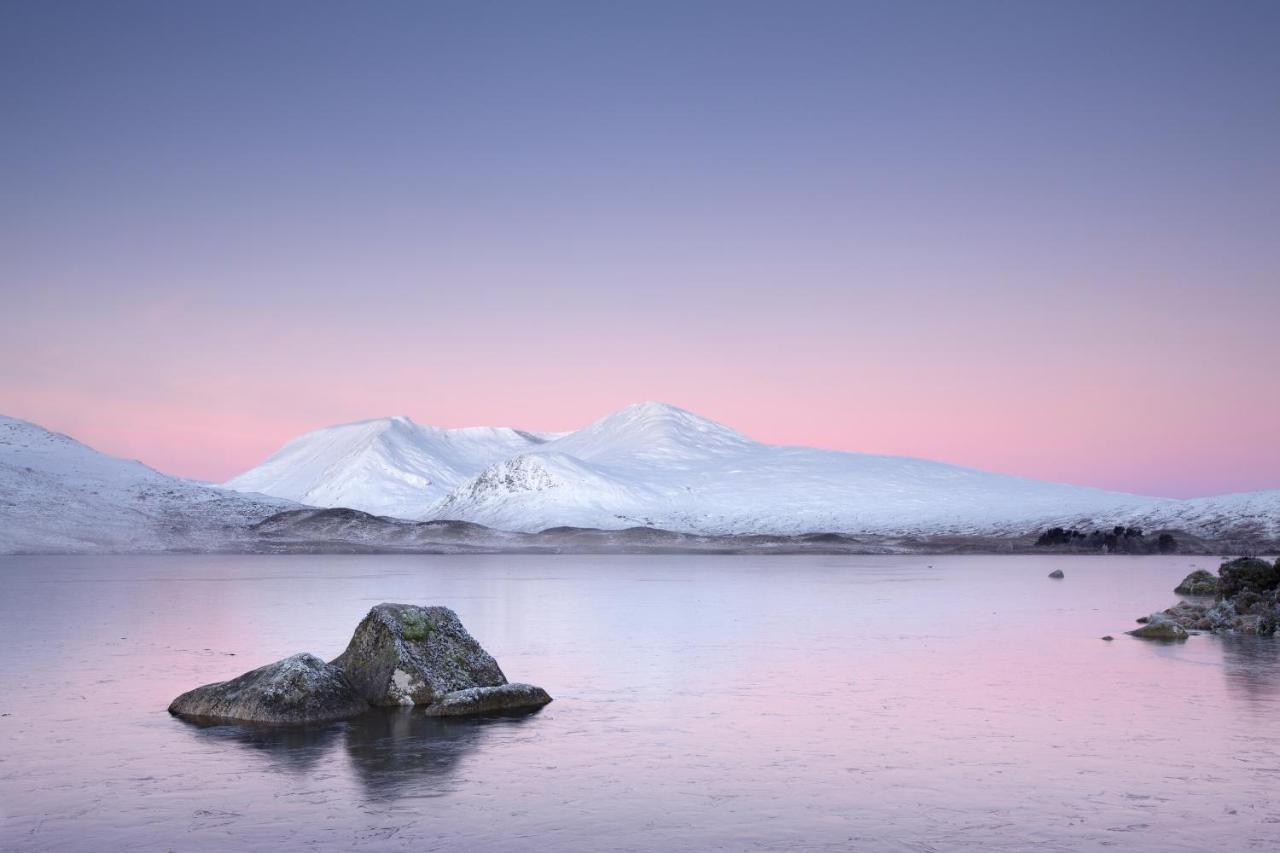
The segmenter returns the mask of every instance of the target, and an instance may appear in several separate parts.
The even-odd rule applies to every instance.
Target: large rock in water
[[[352,686],[339,669],[312,655],[302,653],[251,671],[231,680],[201,686],[179,696],[168,708],[171,714],[215,720],[282,725],[329,722],[352,717],[369,709],[369,704]]]
[[[1217,594],[1219,586],[1218,577],[1205,570],[1196,570],[1186,576],[1183,580],[1174,590],[1175,594],[1194,596],[1212,596]]]
[[[345,652],[329,664],[310,654],[299,654],[227,681],[196,688],[175,699],[168,710],[177,715],[215,720],[290,725],[329,722],[356,716],[376,706],[422,705],[433,716],[453,716],[534,709],[553,701],[546,691],[528,684],[509,684],[495,660],[470,636],[452,609],[398,604],[381,604],[373,608],[357,628]]]
[[[492,713],[540,707],[553,701],[543,688],[521,683],[511,683],[495,687],[477,687],[451,692],[439,697],[436,702],[426,708],[425,713],[431,716],[453,716]]]
[[[374,706],[431,705],[446,694],[473,688],[498,687],[507,684],[507,680],[496,662],[465,629],[456,614],[448,608],[385,603],[375,606],[358,626],[346,650],[331,663],[342,670],[356,690]]]

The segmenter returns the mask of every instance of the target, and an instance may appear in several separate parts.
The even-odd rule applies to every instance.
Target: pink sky
[[[1135,324],[1127,309],[1110,315],[1067,311],[1046,325],[1038,305],[1009,303],[1005,294],[975,292],[913,308],[914,296],[848,297],[834,290],[821,301],[791,305],[784,292],[762,289],[707,303],[647,305],[639,298],[589,308],[524,305],[472,323],[470,304],[432,304],[430,297],[400,302],[393,312],[377,299],[276,309],[178,301],[102,310],[14,330],[4,346],[12,351],[42,352],[20,376],[7,375],[0,389],[3,411],[64,431],[106,452],[140,459],[165,472],[219,481],[256,464],[290,438],[308,429],[395,413],[440,426],[487,424],[551,430],[572,429],[631,402],[654,398],[690,409],[765,441],[933,458],[990,470],[1152,494],[1183,496],[1280,486],[1277,399],[1269,339],[1232,333],[1233,320],[1185,295]]]
[[[764,441],[926,457],[997,471],[1156,495],[1186,496],[1280,487],[1280,168],[1275,4],[1020,4],[805,4],[594,4],[591,12],[512,3],[499,14],[473,4],[290,6],[107,9],[19,3],[0,28],[0,81],[7,119],[0,156],[0,409],[172,473],[219,481],[256,464],[293,435],[333,423],[404,413],[425,424],[572,429],[629,403],[653,398],[691,409]]]

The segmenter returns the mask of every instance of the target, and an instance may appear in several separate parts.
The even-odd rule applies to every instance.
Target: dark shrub
[[[1223,564],[1219,570],[1220,581],[1219,588],[1219,597],[1231,599],[1242,592],[1248,591],[1262,593],[1280,586],[1280,561],[1273,565],[1261,559],[1249,557],[1241,557]]]

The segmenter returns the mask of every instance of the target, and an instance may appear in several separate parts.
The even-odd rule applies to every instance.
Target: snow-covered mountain
[[[415,423],[407,417],[391,417],[342,425],[309,432],[292,441],[260,465],[226,483],[227,488],[270,495],[317,507],[347,507],[375,514],[418,519],[456,487],[494,463],[537,448],[556,436],[501,428],[440,429]]]
[[[66,436],[20,419],[0,416],[0,553],[103,551],[133,552],[172,549],[202,549],[221,546],[227,538],[239,535],[249,524],[296,505],[289,501],[258,495],[248,495],[164,475],[138,462],[104,455]]]
[[[574,432],[553,436],[508,429],[436,430],[399,417],[319,430],[297,438],[265,463],[226,484],[320,506],[342,506],[401,518],[465,520],[505,530],[534,531],[562,525],[614,529],[642,526],[705,534],[840,532],[859,534],[1020,534],[1047,525],[1140,523],[1147,528],[1176,527],[1207,535],[1224,536],[1244,524],[1268,536],[1280,535],[1280,490],[1189,501],[1146,497],[996,474],[924,460],[761,444],[727,427],[678,408],[655,402],[632,405]]]

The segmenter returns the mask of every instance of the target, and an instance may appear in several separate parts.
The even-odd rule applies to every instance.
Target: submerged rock
[[[425,713],[432,716],[452,716],[493,713],[538,708],[553,701],[543,688],[521,683],[510,683],[501,686],[470,688],[446,693],[425,709]]]
[[[343,671],[356,689],[371,704],[376,706],[431,705],[446,694],[477,687],[497,687],[507,684],[507,680],[496,662],[464,628],[456,614],[448,608],[383,603],[374,607],[357,628],[345,652],[331,663]]]
[[[1063,579],[1065,576],[1063,570],[1055,570],[1049,573],[1048,577],[1054,579]]]
[[[1189,636],[1186,630],[1172,618],[1164,613],[1153,613],[1142,626],[1127,633],[1138,638],[1168,641],[1175,641],[1186,640]]]
[[[169,707],[170,713],[183,716],[229,721],[284,725],[327,722],[348,718],[368,710],[369,705],[354,689],[339,669],[312,655],[302,653],[256,669],[231,680],[201,686],[179,696]]]
[[[1196,570],[1186,576],[1183,580],[1173,591],[1178,594],[1192,596],[1212,596],[1218,594],[1219,582],[1216,576],[1205,570]]]

